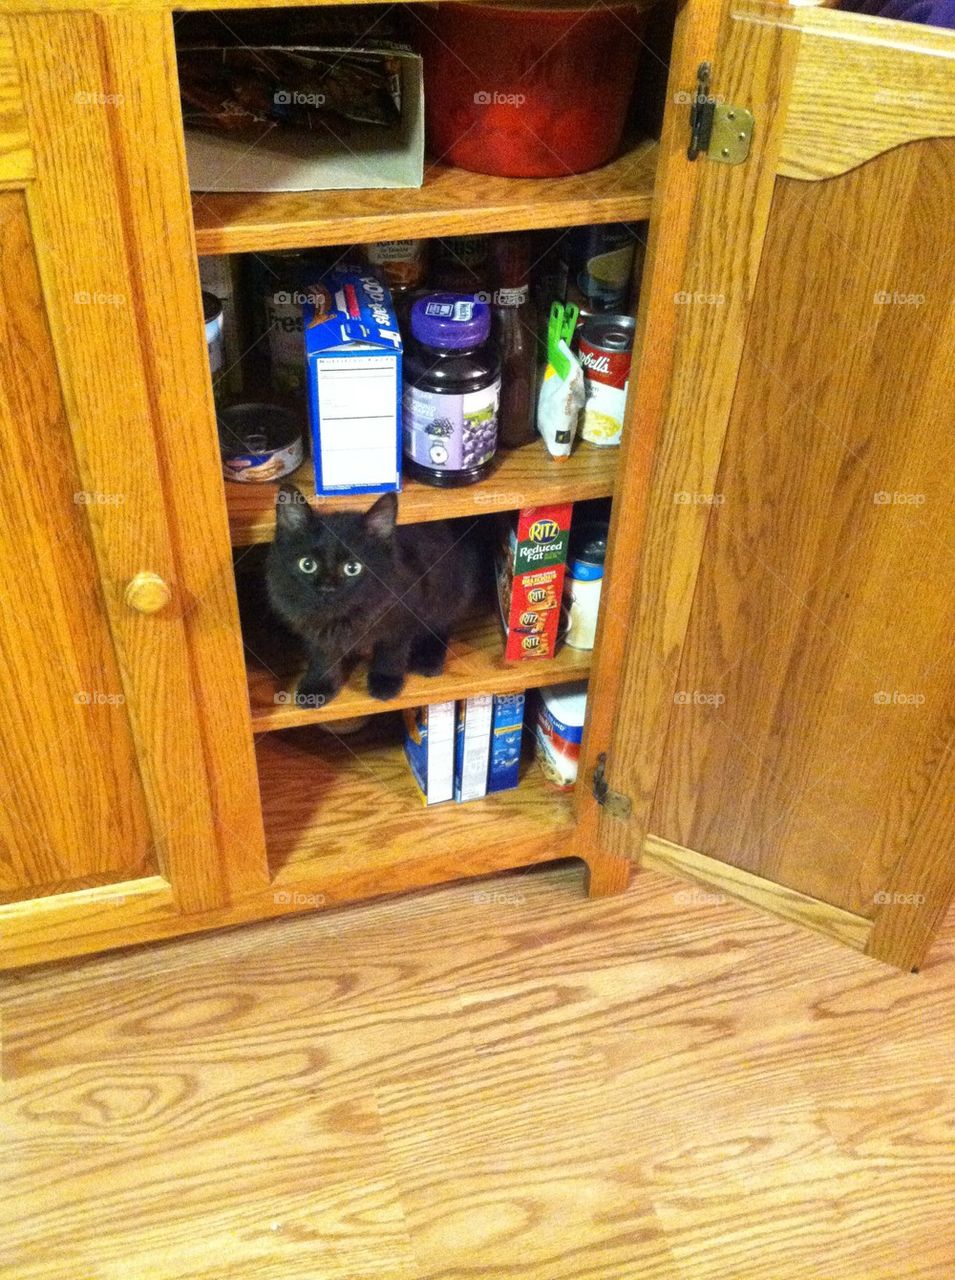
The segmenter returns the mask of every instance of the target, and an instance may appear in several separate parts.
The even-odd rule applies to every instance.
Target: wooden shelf
[[[257,759],[269,858],[276,885],[328,881],[330,891],[337,880],[348,879],[349,896],[374,894],[376,881],[386,870],[420,861],[423,875],[434,876],[436,859],[446,862],[443,878],[451,879],[529,862],[567,857],[574,832],[573,796],[550,787],[533,761],[525,760],[518,788],[469,803],[424,806],[400,746],[400,727],[396,719],[369,737],[368,731],[336,741],[316,726],[258,738]]]
[[[503,641],[498,621],[492,618],[474,625],[453,640],[444,672],[438,677],[409,676],[402,693],[386,703],[371,697],[366,688],[367,662],[359,663],[346,685],[326,707],[313,709],[295,707],[290,700],[295,678],[277,677],[261,667],[250,666],[248,676],[253,729],[259,733],[309,724],[332,722],[356,716],[385,713],[401,708],[444,700],[464,698],[473,694],[514,692],[547,684],[560,684],[586,678],[590,670],[592,653],[563,646],[554,658],[507,663],[502,659]]]
[[[443,164],[428,165],[422,188],[409,190],[360,190],[313,192],[241,193],[193,193],[192,202],[197,248],[200,255],[302,248],[371,242],[389,238],[429,237],[648,219],[650,215],[658,149],[656,140],[644,139],[631,145],[617,160],[593,172],[561,178],[539,179],[498,178],[469,173]]]
[[[570,458],[559,462],[550,458],[541,440],[514,451],[501,450],[497,469],[482,483],[457,489],[442,489],[407,479],[399,499],[399,523],[417,523],[438,519],[469,516],[552,502],[573,501],[612,496],[619,450],[579,443]],[[237,548],[273,539],[276,486],[225,482],[232,542]],[[373,496],[332,498],[311,497],[312,506],[319,511],[364,510],[374,501]],[[307,495],[314,495],[314,473],[310,459],[290,478]]]

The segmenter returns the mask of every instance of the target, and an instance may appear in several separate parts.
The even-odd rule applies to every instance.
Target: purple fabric
[[[955,29],[955,0],[842,0],[840,8],[867,15]]]

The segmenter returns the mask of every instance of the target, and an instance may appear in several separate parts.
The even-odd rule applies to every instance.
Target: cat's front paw
[[[368,690],[370,695],[376,699],[387,700],[396,696],[404,686],[405,680],[404,675],[398,675],[371,670],[368,676]]]

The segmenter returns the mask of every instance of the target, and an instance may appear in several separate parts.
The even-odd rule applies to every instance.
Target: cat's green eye
[[[343,571],[346,576],[355,577],[359,575],[362,571],[363,567],[361,563],[357,561],[351,561],[343,563]]]
[[[318,568],[317,562],[312,557],[304,556],[298,562],[298,567],[303,573],[310,574],[314,574]]]

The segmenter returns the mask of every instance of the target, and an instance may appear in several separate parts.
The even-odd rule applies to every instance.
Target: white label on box
[[[431,804],[451,800],[453,795],[455,704],[452,700],[428,705],[427,744],[428,751],[427,768],[427,804]]]
[[[340,356],[320,355],[316,360],[322,483],[325,488],[369,486],[394,483],[397,467],[397,359],[392,355]]]
[[[467,699],[464,710],[463,741],[461,748],[460,769],[456,798],[462,802],[483,797],[487,792],[487,783],[492,705],[492,695],[477,695]]]

